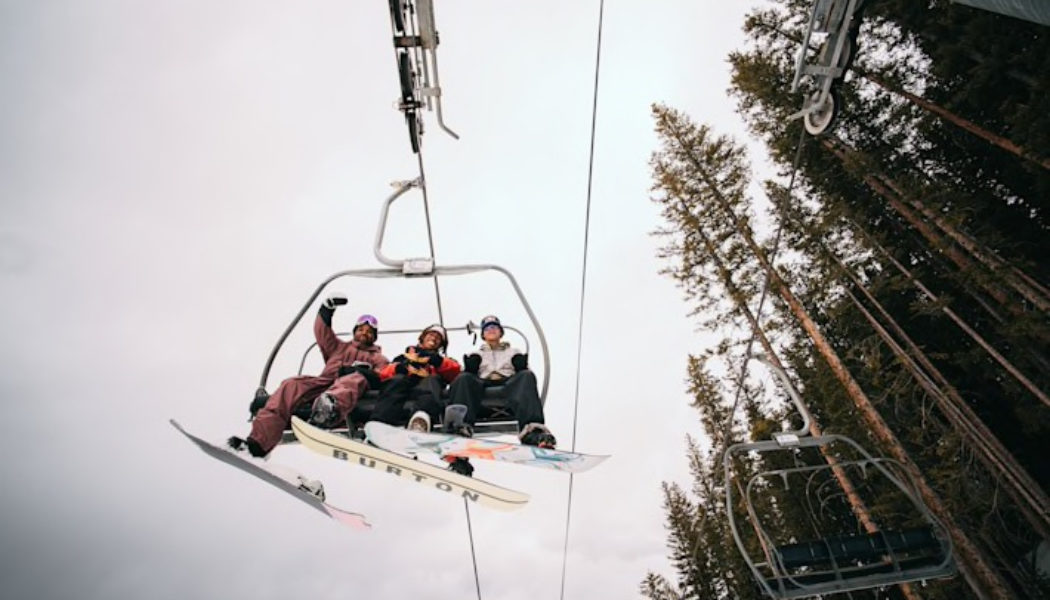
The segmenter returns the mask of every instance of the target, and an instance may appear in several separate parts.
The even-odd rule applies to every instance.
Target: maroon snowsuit
[[[291,416],[299,403],[314,400],[325,390],[335,398],[340,419],[344,419],[353,410],[362,394],[368,389],[368,381],[359,373],[355,372],[339,377],[340,368],[349,367],[356,361],[369,362],[377,371],[390,363],[377,344],[362,348],[356,341],[345,342],[337,338],[328,322],[319,313],[314,324],[315,337],[326,364],[319,376],[298,376],[284,380],[255,417],[249,437],[257,442],[265,453],[269,453],[281,440],[283,430],[290,426]]]

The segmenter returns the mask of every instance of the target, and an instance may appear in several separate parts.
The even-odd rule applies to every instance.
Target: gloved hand
[[[402,362],[396,362],[395,373],[402,375],[411,375],[423,378],[429,376],[429,372],[425,368],[417,366],[418,363],[408,362],[410,361]]]
[[[344,305],[348,303],[346,295],[340,292],[335,292],[325,299],[323,303],[324,308],[334,310],[338,306]]]
[[[366,380],[370,389],[375,389],[379,387],[381,382],[379,377],[373,368],[371,364],[359,361],[351,365],[342,365],[337,373],[340,377],[354,373],[360,373]]]
[[[528,354],[515,354],[511,359],[511,363],[516,373],[528,368]]]
[[[443,362],[443,358],[439,353],[420,349],[416,347],[408,347],[404,354],[405,358],[409,363],[420,366],[430,365],[438,368]]]
[[[479,372],[481,361],[481,356],[476,353],[464,355],[463,362],[465,372],[471,373],[477,375]]]
[[[425,358],[425,362],[428,363],[436,369],[441,367],[444,361],[444,357],[440,354],[436,352],[429,352],[420,356]]]
[[[258,390],[249,407],[251,416],[254,418],[258,411],[265,405],[269,398],[269,394],[264,391],[266,390]]]

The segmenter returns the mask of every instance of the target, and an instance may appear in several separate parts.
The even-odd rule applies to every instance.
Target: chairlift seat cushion
[[[832,564],[845,565],[865,564],[877,561],[887,554],[902,555],[941,549],[941,544],[929,527],[908,529],[901,531],[882,531],[860,536],[841,536],[780,546],[776,550],[784,567],[790,569],[806,566],[816,566]]]

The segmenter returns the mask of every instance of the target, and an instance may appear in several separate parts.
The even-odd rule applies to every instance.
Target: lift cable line
[[[430,216],[429,201],[426,185],[426,181],[423,163],[422,148],[417,156],[419,171],[419,180],[422,182],[420,186],[423,198],[423,205],[428,239],[429,255],[432,262],[436,264],[436,256]],[[445,324],[438,276],[435,272],[433,279],[438,315],[438,321],[445,328]]]
[[[744,381],[752,354],[752,350],[757,333],[753,331],[747,344],[740,373],[736,383],[736,389],[733,407],[726,420],[723,430],[723,446],[718,454],[723,455],[729,444],[733,419],[739,406],[741,399]],[[790,197],[794,186],[801,158],[801,153],[805,137],[805,130],[800,132],[796,148],[790,178],[786,193]],[[755,314],[756,322],[760,322],[771,279],[767,271]],[[773,248],[770,257],[770,263],[775,262],[778,251],[783,230],[783,221],[778,224],[775,236]]]
[[[417,159],[419,171],[418,186],[422,192],[424,213],[428,240],[429,256],[432,265],[436,263],[435,249],[424,168],[423,151],[420,146],[417,153]],[[469,502],[465,497],[463,501],[472,561],[473,572],[478,600],[482,600],[476,555],[476,551],[471,522]],[[432,277],[438,314],[438,322],[445,327],[441,294],[437,273],[435,272]]]
[[[578,322],[576,369],[571,444],[571,450],[575,452],[578,415],[582,348],[589,239],[589,232],[592,198],[596,127],[596,116],[600,67],[602,30],[604,9],[604,0],[600,0],[598,19],[592,110],[586,200],[583,251],[580,285],[580,297]],[[574,482],[574,474],[570,473],[568,489],[564,540],[560,598],[564,600],[568,545]]]

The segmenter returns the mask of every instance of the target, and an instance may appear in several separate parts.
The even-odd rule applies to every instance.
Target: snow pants
[[[358,400],[368,387],[367,380],[359,373],[353,373],[334,379],[329,377],[301,376],[284,380],[255,417],[249,437],[257,441],[265,453],[269,453],[281,440],[283,431],[290,426],[291,417],[298,405],[304,402],[312,402],[322,393],[326,391],[335,398],[340,419],[344,420],[356,405]]]
[[[414,399],[415,409],[425,411],[430,417],[432,424],[437,424],[443,414],[445,403],[442,397],[442,393],[445,383],[439,376],[429,376],[421,379],[414,376],[396,375],[383,384],[377,403],[370,420],[383,422],[395,426],[404,426],[411,416],[403,405],[410,399]]]
[[[531,370],[526,369],[516,373],[509,378],[497,381],[485,380],[472,373],[462,373],[450,384],[449,405],[461,404],[467,406],[466,423],[474,425],[481,408],[485,388],[490,387],[502,386],[509,410],[519,424],[519,429],[530,423],[544,423],[543,409],[538,392],[536,376]]]

